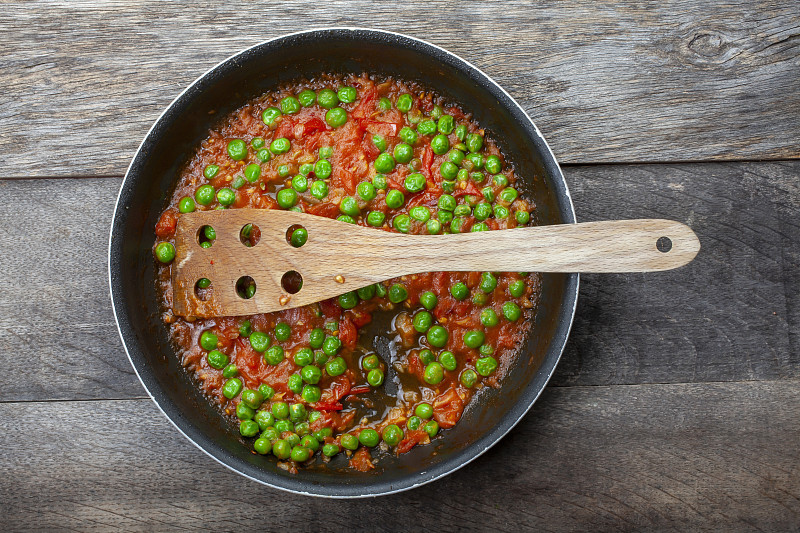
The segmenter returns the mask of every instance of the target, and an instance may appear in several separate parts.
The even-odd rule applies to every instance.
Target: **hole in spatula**
[[[244,299],[251,299],[255,295],[256,289],[256,284],[252,277],[248,276],[242,276],[237,280],[236,287],[237,294]]]
[[[287,272],[282,276],[281,283],[282,288],[289,294],[295,294],[301,290],[303,283],[303,279],[300,273],[296,271],[292,270]]]
[[[213,244],[216,238],[216,233],[213,227],[208,225],[204,225],[198,230],[197,237],[197,241],[199,245],[203,248],[210,248]]]
[[[662,253],[666,253],[670,251],[672,247],[672,240],[667,237],[662,237],[657,240],[656,245],[657,249]]]
[[[198,299],[202,301],[207,301],[211,298],[212,292],[211,281],[207,278],[201,278],[196,282],[195,287],[195,294]]]
[[[249,223],[242,227],[240,234],[240,239],[243,244],[248,247],[252,247],[256,245],[260,240],[260,229],[256,224]]]
[[[286,238],[288,243],[292,246],[296,248],[302,247],[307,241],[308,237],[308,233],[306,229],[301,225],[297,224],[289,227],[286,233]]]

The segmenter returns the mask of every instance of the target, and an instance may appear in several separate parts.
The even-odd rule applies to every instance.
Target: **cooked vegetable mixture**
[[[248,207],[296,210],[387,231],[414,234],[439,234],[504,229],[534,223],[535,206],[521,194],[511,165],[468,114],[415,84],[365,75],[344,77],[325,76],[260,96],[221,120],[203,141],[179,177],[176,189],[155,228],[154,252],[165,321],[184,362],[202,389],[238,425],[240,433],[257,454],[275,456],[281,467],[295,473],[299,466],[345,456],[353,468],[365,472],[375,467],[377,452],[402,454],[439,437],[457,423],[476,391],[486,386],[500,387],[529,329],[540,291],[540,278],[536,273],[438,272],[406,276],[366,287],[317,304],[268,314],[193,320],[172,315],[171,264],[175,256],[173,240],[178,216],[191,211]],[[303,246],[309,236],[305,229],[297,228],[286,237],[293,246]],[[214,290],[211,280],[200,279],[195,287],[199,298]],[[242,232],[246,244],[257,245],[259,230],[255,226]],[[217,235],[208,225],[200,237],[203,246],[210,246]],[[238,288],[243,299],[253,297],[257,287],[246,284]],[[475,249],[475,254],[491,254],[492,249]]]

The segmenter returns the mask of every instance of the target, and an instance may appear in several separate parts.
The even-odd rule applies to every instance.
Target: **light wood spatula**
[[[199,211],[180,216],[176,232],[176,256],[173,266],[173,310],[177,315],[199,317],[236,316],[270,312],[306,305],[394,277],[422,272],[445,271],[629,272],[646,272],[673,269],[689,263],[700,250],[699,240],[690,228],[678,222],[655,219],[592,222],[446,235],[404,235],[350,224],[312,215],[287,211],[255,209]],[[260,228],[260,240],[254,247],[245,246],[239,234],[248,223]],[[300,226],[308,230],[307,242],[299,248],[289,243],[288,232]],[[255,293],[248,300],[237,292],[237,282],[248,275],[255,283]],[[202,248],[198,237],[205,226],[213,226],[216,236],[211,247]],[[210,279],[212,289],[199,292],[208,298],[201,301],[195,288],[201,278]],[[302,287],[296,292],[290,281],[298,275],[302,277]]]

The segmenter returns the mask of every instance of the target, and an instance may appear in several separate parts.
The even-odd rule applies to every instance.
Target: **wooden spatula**
[[[173,310],[177,315],[201,317],[250,315],[302,306],[398,276],[433,271],[636,272],[660,271],[679,267],[691,261],[700,249],[699,239],[690,228],[678,222],[655,219],[593,222],[446,235],[404,235],[350,224],[307,214],[279,210],[237,209],[206,211],[180,215],[176,233],[176,257],[173,266]],[[255,246],[247,247],[241,237],[242,230],[249,223],[260,229],[260,240]],[[307,242],[299,248],[290,244],[288,236],[297,226],[307,229]],[[255,293],[244,299],[237,291],[237,284],[245,276],[255,282]],[[212,226],[216,235],[210,247],[202,248],[197,235],[202,235],[204,226]],[[195,286],[202,277],[210,280],[212,289],[199,292],[207,296],[206,301],[199,299]],[[297,274],[302,277],[302,287],[292,286],[291,279],[299,280]]]

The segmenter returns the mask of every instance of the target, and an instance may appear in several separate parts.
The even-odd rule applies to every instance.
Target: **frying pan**
[[[499,389],[484,388],[463,414],[461,421],[432,442],[399,457],[383,455],[375,470],[363,474],[348,468],[343,454],[327,465],[289,473],[279,468],[274,458],[255,455],[242,440],[233,422],[222,416],[192,383],[170,342],[167,328],[161,321],[152,248],[155,222],[167,203],[182,166],[215,121],[252,98],[287,82],[325,72],[370,73],[417,81],[470,111],[516,168],[516,173],[524,182],[523,189],[536,205],[535,222],[541,224],[575,223],[575,215],[568,189],[556,160],[538,129],[515,100],[488,76],[468,62],[434,45],[400,34],[369,29],[337,28],[300,32],[264,42],[228,58],[197,79],[166,108],[136,151],[122,184],[111,225],[109,248],[109,278],[112,303],[119,332],[131,363],[146,390],[164,414],[186,438],[221,464],[247,477],[273,487],[297,493],[338,498],[374,496],[406,490],[443,477],[480,456],[517,424],[540,395],[559,361],[571,327],[578,294],[579,274],[545,274],[534,324],[517,361]]]

